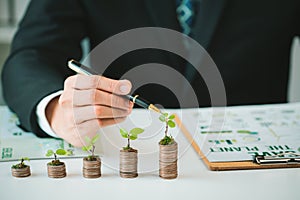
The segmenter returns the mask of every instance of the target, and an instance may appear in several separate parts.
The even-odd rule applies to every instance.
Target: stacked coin
[[[138,151],[134,149],[129,149],[131,150],[120,150],[120,176],[123,178],[134,178],[138,176],[137,169],[137,155]]]
[[[99,157],[97,157],[97,160],[93,161],[88,161],[85,157],[83,160],[83,176],[86,178],[97,178],[101,177],[101,161]]]
[[[58,166],[47,164],[48,176],[48,177],[53,178],[62,178],[66,177],[66,168],[64,163],[60,164],[62,165],[56,165]]]
[[[172,143],[174,144],[168,145],[160,145],[159,160],[159,175],[161,178],[168,179],[172,179],[177,178],[178,173],[177,172],[177,162],[178,150],[178,146],[176,142]]]
[[[27,177],[31,175],[30,168],[31,167],[27,166],[26,167],[18,169],[13,168],[11,169],[12,171],[12,176],[17,177],[21,177],[19,178],[23,177]]]

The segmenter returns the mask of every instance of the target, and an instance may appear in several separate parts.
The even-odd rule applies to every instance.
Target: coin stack
[[[83,176],[86,178],[97,178],[101,177],[101,161],[99,157],[97,157],[97,160],[93,161],[88,161],[85,157],[83,160]]]
[[[13,168],[11,169],[12,171],[12,176],[21,178],[22,177],[27,177],[31,175],[30,168],[29,166],[25,166],[27,167],[17,169]]]
[[[63,163],[60,165],[54,166],[56,165],[50,165],[49,163],[47,164],[48,176],[50,178],[62,178],[66,177],[66,168],[64,163]]]
[[[120,150],[120,176],[123,178],[134,178],[138,176],[137,169],[137,155],[138,151],[134,149],[129,149],[131,150]]]
[[[176,142],[172,143],[174,144],[166,145],[160,145],[159,160],[159,175],[161,178],[168,179],[173,179],[177,178],[178,173],[177,172],[177,160],[178,150],[178,146]]]

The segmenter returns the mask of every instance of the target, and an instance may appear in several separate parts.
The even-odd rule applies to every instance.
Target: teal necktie
[[[176,8],[177,16],[177,17],[182,29],[182,33],[190,36],[194,17],[195,17],[195,6],[193,0],[176,0],[177,10]],[[187,80],[192,81],[194,76],[194,71],[191,69],[193,69],[189,63],[186,63],[186,68],[184,72],[184,76],[185,76]],[[182,95],[185,96],[188,94],[188,88],[186,84],[183,84],[183,86],[182,91],[183,91]],[[188,40],[184,40],[183,43],[185,48],[188,50],[190,45],[188,42]]]
[[[187,35],[189,35],[191,32],[191,28],[193,20],[194,12],[194,8],[192,3],[191,0],[176,0],[177,8],[176,13],[177,11],[177,14],[178,20],[182,28],[182,32]]]

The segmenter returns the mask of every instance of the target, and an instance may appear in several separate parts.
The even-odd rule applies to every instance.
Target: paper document
[[[44,159],[48,158],[45,155],[48,149],[55,150],[59,148],[67,149],[73,151],[73,155],[70,157],[83,157],[86,153],[74,147],[63,140],[59,139],[47,138],[40,138],[36,137],[33,133],[26,132],[17,126],[19,122],[17,116],[11,112],[9,110],[6,106],[0,106],[0,161],[9,161],[18,160],[23,157],[28,157],[31,159]]]
[[[300,153],[300,103],[293,103],[289,104],[280,104],[249,106],[239,106],[214,109],[210,108],[202,108],[198,110],[190,110],[190,114],[184,116],[183,122],[186,127],[201,150],[210,162],[217,162],[238,161],[253,160],[253,156],[257,155],[272,156],[282,153],[292,152],[295,153]]]

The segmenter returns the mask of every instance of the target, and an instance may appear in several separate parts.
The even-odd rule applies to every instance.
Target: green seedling
[[[159,120],[163,122],[164,124],[165,122],[165,135],[163,139],[159,142],[159,144],[164,145],[169,145],[174,143],[174,140],[172,136],[170,135],[169,137],[168,132],[169,128],[174,128],[176,125],[174,121],[175,117],[175,115],[174,114],[170,115],[167,113],[162,113],[164,114],[160,115]]]
[[[86,143],[87,145],[82,147],[82,150],[90,153],[90,155],[85,158],[89,161],[95,161],[97,160],[97,156],[95,156],[95,144],[98,139],[99,139],[100,135],[98,134],[96,134],[93,138],[85,137]]]
[[[47,157],[54,156],[54,160],[53,160],[48,164],[51,165],[56,166],[61,165],[64,163],[60,162],[59,158],[58,160],[57,157],[58,155],[62,156],[66,155],[64,156],[69,156],[73,154],[74,153],[70,150],[58,149],[54,152],[53,150],[48,150],[46,154]]]
[[[14,169],[21,169],[26,167],[29,166],[24,163],[25,159],[27,161],[31,160],[27,157],[23,157],[20,159],[20,163],[16,164],[11,167]]]
[[[129,132],[122,128],[120,129],[120,133],[122,137],[127,139],[127,146],[122,148],[124,149],[122,150],[130,150],[132,149],[130,145],[130,140],[136,140],[138,137],[138,135],[144,132],[144,129],[140,128],[134,128],[129,131]]]

